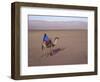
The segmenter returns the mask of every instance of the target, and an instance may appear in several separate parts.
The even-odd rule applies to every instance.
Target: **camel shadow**
[[[65,50],[67,48],[55,48],[57,49],[53,49],[52,53],[50,53],[50,56],[57,55],[57,53],[59,53],[61,51]]]
[[[50,52],[46,54],[41,56],[41,57],[45,57],[43,56],[47,57],[56,55],[60,52],[66,49],[67,48],[55,48],[57,49],[53,49],[52,52]]]

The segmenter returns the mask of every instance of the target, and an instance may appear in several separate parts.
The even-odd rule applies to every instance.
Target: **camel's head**
[[[55,39],[59,39],[59,37],[55,37]]]

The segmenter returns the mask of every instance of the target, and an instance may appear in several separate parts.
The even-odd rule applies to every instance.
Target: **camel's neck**
[[[54,45],[56,45],[58,40],[59,39],[55,39],[54,41]]]

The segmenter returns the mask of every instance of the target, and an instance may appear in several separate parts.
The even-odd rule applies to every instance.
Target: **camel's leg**
[[[46,50],[45,51],[46,47],[43,51],[43,55],[44,55],[47,53],[45,52]]]
[[[50,47],[50,55],[53,55],[53,49],[54,48]]]
[[[42,58],[45,54],[45,49],[43,49],[42,52],[42,56],[41,56]]]
[[[42,57],[45,56],[47,56],[48,52],[47,54],[47,48],[44,48],[43,52]]]
[[[48,48],[46,48],[46,52],[45,55],[48,56]]]
[[[47,47],[46,51],[46,55],[48,58],[49,54],[49,49]]]
[[[46,47],[46,46],[44,42],[43,43],[42,45],[43,55],[46,55],[46,50],[47,52]]]
[[[44,48],[43,52],[43,56],[48,56],[48,49],[46,48]]]

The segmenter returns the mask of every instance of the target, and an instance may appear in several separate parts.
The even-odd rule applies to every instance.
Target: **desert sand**
[[[40,30],[42,31],[38,30],[37,31],[35,30],[29,30],[28,33],[28,66],[41,66],[58,65],[66,65],[83,64],[87,64],[88,62],[88,51],[87,53],[88,46],[87,41],[88,43],[87,38],[88,38],[87,35],[87,30]],[[52,56],[48,54],[44,54],[44,53],[41,48],[42,44],[42,40],[44,33],[48,33],[47,34],[54,42],[54,37],[59,37],[60,39],[59,38],[57,45],[52,49],[55,51],[53,55]],[[47,49],[46,50],[49,54],[49,49]]]

